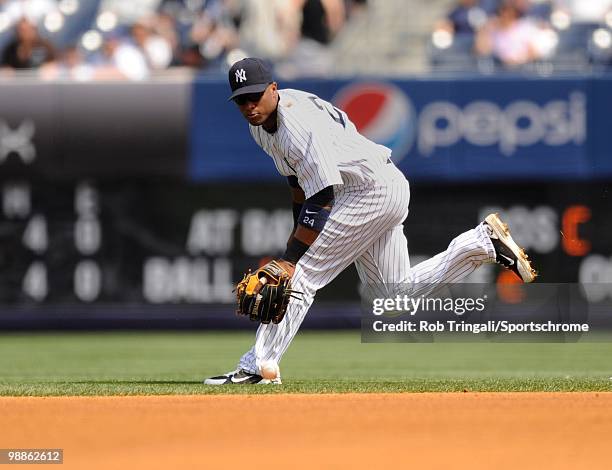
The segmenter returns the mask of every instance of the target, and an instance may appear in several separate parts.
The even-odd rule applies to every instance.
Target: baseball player
[[[454,238],[445,251],[415,266],[411,266],[403,225],[408,213],[410,193],[409,182],[390,160],[391,150],[362,136],[344,112],[314,94],[292,89],[279,90],[266,64],[258,58],[246,58],[234,64],[229,71],[232,99],[247,122],[254,141],[273,159],[279,173],[286,176],[293,195],[294,230],[290,236],[285,253],[275,263],[290,275],[293,290],[300,292],[300,299],[290,301],[283,321],[259,325],[254,346],[241,357],[237,369],[226,374],[206,379],[204,383],[214,385],[241,383],[280,383],[280,376],[273,380],[264,379],[260,374],[262,364],[272,361],[278,364],[298,330],[319,289],[328,284],[350,264],[355,263],[361,282],[370,285],[426,285],[457,282],[485,263],[496,262],[513,271],[525,282],[532,282],[536,275],[523,251],[513,240],[506,225],[493,213],[476,227]]]

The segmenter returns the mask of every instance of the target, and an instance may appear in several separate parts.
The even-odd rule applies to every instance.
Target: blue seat
[[[553,65],[553,70],[564,71],[583,71],[585,66],[588,66],[590,62],[588,47],[593,31],[600,26],[594,23],[572,23],[569,28],[558,32],[558,43],[554,54],[549,61]]]
[[[66,16],[64,26],[58,31],[54,33],[50,33],[42,27],[40,29],[41,35],[47,38],[59,49],[63,49],[77,44],[82,34],[95,26],[95,20],[96,20],[101,0],[90,0],[85,2],[79,2],[79,8],[74,14]]]
[[[452,44],[446,48],[438,48],[430,41],[428,52],[429,63],[433,70],[438,71],[474,71],[478,62],[473,52],[474,46],[474,34],[464,34],[454,35]]]

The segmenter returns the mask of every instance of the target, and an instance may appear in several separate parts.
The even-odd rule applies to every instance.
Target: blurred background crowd
[[[612,66],[612,0],[129,0],[0,0],[0,48],[2,52],[0,76],[9,77],[28,71],[44,79],[124,79],[139,80],[170,73],[218,74],[244,55],[261,56],[273,62],[282,78],[376,74],[394,75],[438,71],[464,71],[486,73],[523,70],[544,74],[559,71],[605,70]]]
[[[482,72],[491,71],[525,69],[547,73],[557,71],[591,71],[598,68],[604,69],[612,65],[612,0],[457,0],[444,18],[438,21],[431,37],[430,61],[436,69],[465,70],[476,69]]]

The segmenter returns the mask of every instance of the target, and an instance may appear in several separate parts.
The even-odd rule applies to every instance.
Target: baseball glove
[[[271,323],[278,324],[284,318],[290,298],[297,292],[291,289],[291,276],[277,261],[272,261],[258,269],[255,273],[247,272],[236,287],[237,301],[237,314],[248,316],[251,321],[258,321],[265,324]]]

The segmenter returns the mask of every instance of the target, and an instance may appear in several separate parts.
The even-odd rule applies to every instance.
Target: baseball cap
[[[270,83],[274,81],[271,73],[265,62],[261,59],[255,58],[245,58],[233,64],[229,71],[228,76],[229,82],[232,90],[232,94],[227,101],[229,101],[240,95],[254,93],[259,93],[264,91]]]

